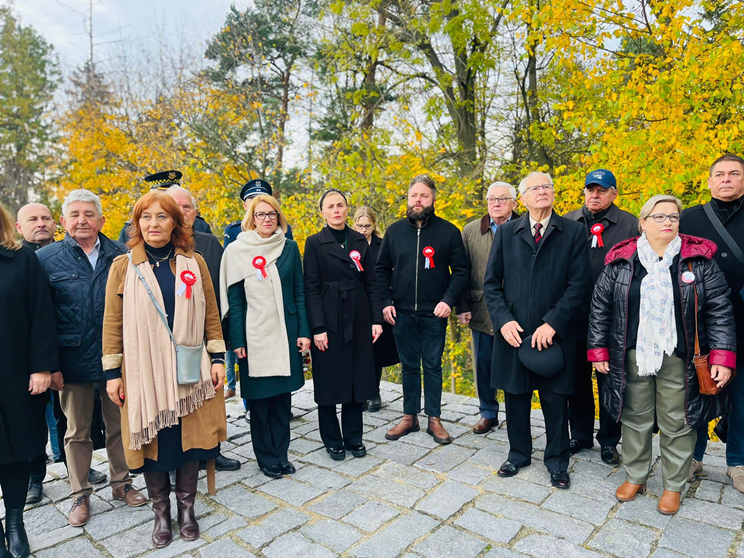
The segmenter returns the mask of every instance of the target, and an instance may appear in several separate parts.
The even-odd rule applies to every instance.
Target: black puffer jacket
[[[736,368],[736,337],[732,306],[729,296],[729,288],[723,275],[713,258],[717,248],[713,242],[698,237],[679,235],[682,241],[678,274],[687,350],[686,387],[686,420],[688,427],[694,428],[722,413],[724,396],[710,397],[700,395],[695,367],[692,363],[695,336],[694,293],[693,284],[682,281],[681,276],[688,268],[688,261],[692,262],[699,299],[699,337],[702,354],[710,352],[710,363]],[[592,362],[609,361],[610,369],[603,393],[605,406],[613,419],[619,421],[621,417],[626,379],[625,362],[629,287],[633,276],[633,258],[636,252],[637,237],[620,243],[609,252],[605,261],[606,265],[595,286],[590,313],[588,337],[588,360]]]

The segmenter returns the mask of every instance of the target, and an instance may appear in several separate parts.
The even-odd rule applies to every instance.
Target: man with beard
[[[376,265],[377,277],[383,303],[383,318],[393,326],[402,366],[402,379],[404,399],[404,415],[399,424],[387,432],[386,439],[396,440],[409,433],[419,431],[418,414],[421,410],[421,385],[420,362],[423,366],[425,409],[428,420],[427,432],[440,444],[450,444],[451,438],[441,423],[442,359],[448,318],[452,309],[468,288],[470,271],[460,231],[457,227],[433,214],[437,186],[429,175],[418,175],[411,180],[408,193],[407,218],[394,223],[386,230]]]

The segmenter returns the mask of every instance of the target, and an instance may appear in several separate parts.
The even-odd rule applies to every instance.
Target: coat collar
[[[149,260],[146,252],[144,243],[139,243],[131,249],[132,258],[132,262],[135,266]],[[175,249],[174,257],[180,255],[188,257],[193,257],[195,252],[191,251],[185,251],[179,247]]]
[[[480,234],[484,235],[491,230],[490,224],[491,218],[487,212],[486,214],[480,221]],[[520,215],[513,211],[511,215],[510,219],[515,221],[519,219]]]
[[[530,217],[528,211],[520,217],[514,230],[515,234],[519,234],[527,243],[534,247],[535,243],[530,224]],[[544,246],[547,238],[555,229],[559,232],[563,232],[563,218],[559,215],[553,209],[548,226],[537,248],[539,251],[543,245]]]
[[[600,222],[601,221],[605,220],[616,225],[619,220],[620,216],[620,209],[613,203],[612,203],[606,214],[600,218]],[[586,218],[583,210],[585,206],[581,206],[583,207],[578,210],[578,215],[576,220],[580,222],[585,222]]]
[[[319,234],[319,239],[320,243],[326,245],[328,253],[346,262],[352,261],[348,253],[352,250],[352,247],[358,250],[363,254],[363,247],[368,247],[368,243],[362,234],[354,231],[347,225],[346,229],[347,237],[347,244],[346,248],[342,248],[335,239],[329,227],[323,227]]]
[[[14,256],[15,251],[11,250],[8,249],[2,246],[0,246],[0,256],[6,257],[9,258],[13,258]]]
[[[112,241],[102,233],[98,233],[98,237],[100,244],[99,251],[100,249],[101,254],[114,255],[121,253],[118,247],[120,246]],[[66,232],[63,242],[72,249],[80,248],[82,250],[78,243]]]
[[[713,258],[717,250],[716,244],[709,240],[693,236],[683,234],[679,234],[681,241],[680,256],[682,260],[697,257],[701,257],[710,260]],[[605,259],[605,266],[619,260],[625,260],[630,261],[636,253],[638,236],[621,242],[614,246],[608,253]]]

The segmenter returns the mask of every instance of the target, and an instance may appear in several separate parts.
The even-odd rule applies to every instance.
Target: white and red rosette
[[[350,257],[354,262],[356,266],[358,271],[362,272],[364,270],[361,264],[361,256],[360,252],[356,250],[352,250],[349,254]]]
[[[261,281],[268,276],[265,268],[266,266],[266,259],[262,256],[256,256],[252,261],[253,267],[257,269],[257,280]]]
[[[190,299],[192,295],[192,287],[196,282],[196,275],[192,271],[186,270],[181,273],[180,278],[182,283],[178,291],[178,296],[183,296],[185,295],[186,299]]]
[[[590,231],[593,236],[592,241],[592,245],[591,243],[592,248],[600,247],[604,247],[604,243],[602,238],[602,234],[605,228],[603,224],[598,223],[590,227]]]
[[[425,264],[425,269],[430,269],[435,267],[434,261],[433,257],[436,251],[430,246],[426,246],[422,252],[426,259]]]

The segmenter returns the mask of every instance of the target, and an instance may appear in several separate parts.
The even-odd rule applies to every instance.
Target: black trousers
[[[362,414],[363,403],[346,403],[342,405],[341,418],[341,428],[336,414],[336,405],[318,405],[318,412],[319,428],[322,441],[326,447],[340,447],[346,445],[357,445],[362,443],[363,425],[363,412]]]
[[[33,420],[38,431],[42,433],[44,442],[45,449],[38,455],[28,461],[30,478],[29,482],[37,484],[42,484],[46,474],[46,463],[47,459],[46,450],[46,446],[49,435],[46,419],[46,407],[50,399],[49,391],[39,395],[30,396],[33,418]]]
[[[25,505],[29,482],[29,466],[28,461],[23,461],[8,464],[0,465],[0,486],[2,489],[4,505],[6,510],[13,509],[23,509]]]
[[[288,457],[287,453],[290,441],[291,393],[286,393],[263,399],[249,399],[250,424],[252,444],[259,467],[266,468],[288,462]]]
[[[592,442],[594,430],[595,404],[592,383],[592,363],[586,361],[587,345],[585,341],[576,342],[577,366],[575,392],[569,399],[568,403],[571,438],[584,442]],[[605,387],[606,375],[597,372],[597,379],[599,398],[599,429],[596,436],[599,446],[615,446],[619,443],[621,436],[621,423],[614,421],[609,415],[602,401]]]
[[[539,390],[539,396],[546,429],[547,444],[544,453],[544,462],[549,471],[566,471],[569,463],[570,453],[569,449],[567,395],[563,395],[547,390]],[[505,392],[507,430],[510,447],[508,460],[516,465],[525,466],[531,463],[532,441],[530,422],[530,416],[532,392],[521,394],[513,394]]]

